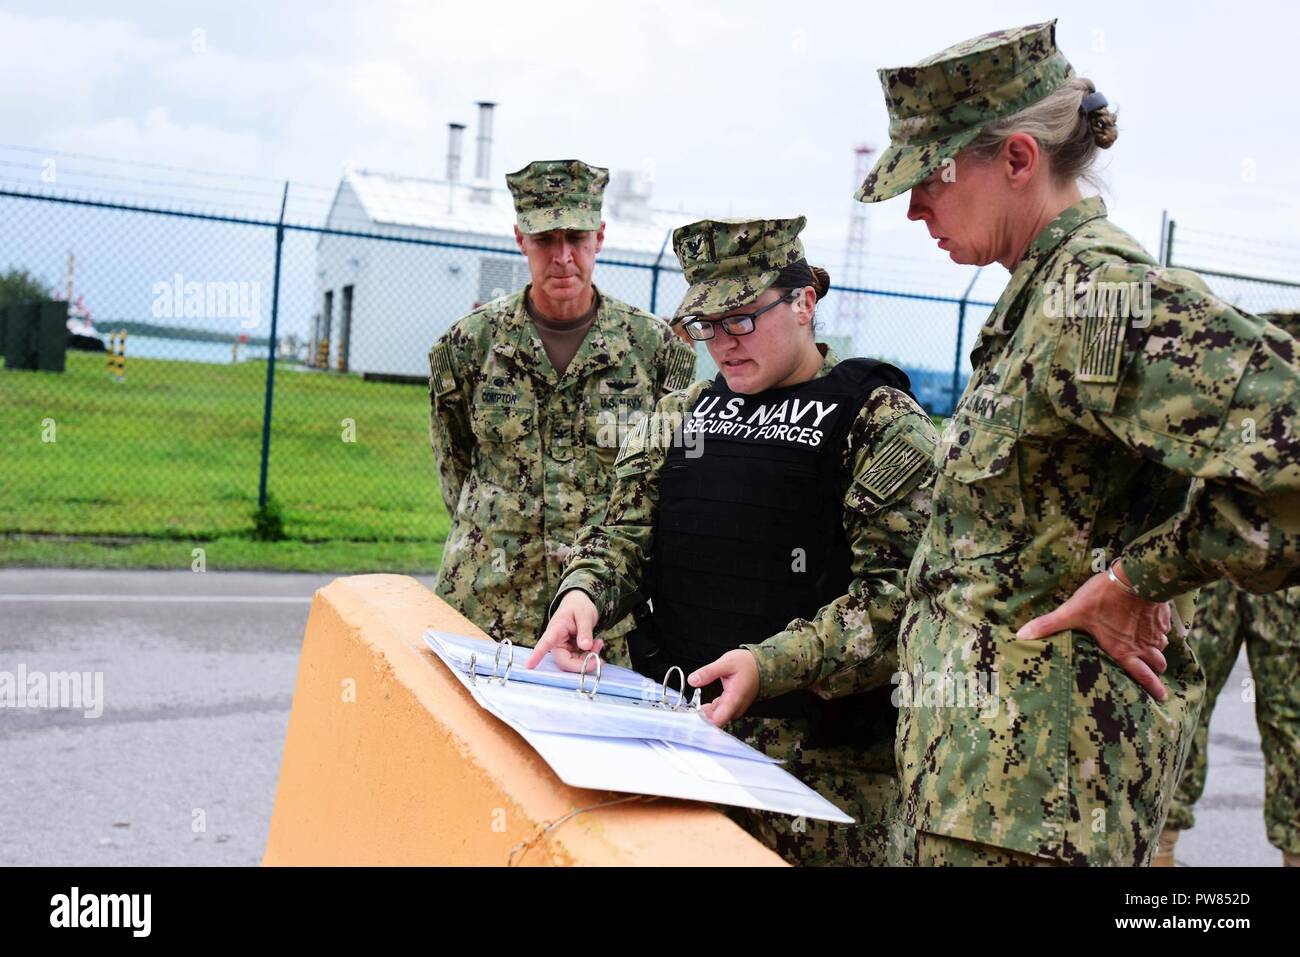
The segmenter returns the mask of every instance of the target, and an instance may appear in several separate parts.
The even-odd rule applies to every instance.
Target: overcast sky
[[[536,158],[578,157],[607,167],[652,170],[655,206],[704,215],[809,216],[809,248],[836,274],[852,202],[854,144],[887,142],[887,124],[876,69],[906,64],[979,32],[1059,17],[1058,39],[1069,60],[1119,107],[1121,134],[1103,172],[1113,218],[1151,248],[1156,244],[1162,210],[1168,208],[1187,237],[1186,259],[1215,256],[1243,271],[1300,277],[1300,176],[1295,40],[1300,22],[1294,3],[1010,3],[714,2],[707,0],[584,3],[404,2],[277,4],[261,2],[103,4],[8,1],[0,17],[0,128],[5,143],[234,173],[333,187],[344,163],[407,174],[443,176],[447,121],[466,122],[469,165],[479,98],[499,101],[492,163],[494,180]],[[870,244],[880,275],[903,282],[926,273],[960,279],[898,200],[871,208]],[[1006,274],[994,266],[986,277],[995,295]]]

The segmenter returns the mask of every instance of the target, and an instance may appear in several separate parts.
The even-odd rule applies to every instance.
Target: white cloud
[[[4,114],[26,118],[86,114],[123,84],[131,82],[139,66],[160,57],[161,46],[131,23],[114,20],[74,20],[58,17],[26,17],[0,11],[0,88],[4,88]]]
[[[400,2],[275,7],[232,0],[233,5],[204,15],[206,52],[191,50],[189,16],[163,7],[113,20],[0,13],[0,127],[12,142],[333,185],[345,157],[364,167],[440,176],[449,120],[466,122],[466,166],[473,162],[477,98],[499,100],[492,178],[541,156],[575,155],[619,168],[655,167],[655,204],[707,215],[807,214],[809,242],[839,260],[851,201],[852,145],[865,140],[882,148],[888,134],[876,68],[914,60],[978,31],[1055,15],[1036,3],[1018,3],[992,18],[985,8],[937,0],[924,10],[871,11],[858,4],[670,0],[521,7],[517,2]],[[1100,0],[1061,11],[1060,42],[1073,62],[1121,106],[1121,134],[1106,171],[1115,219],[1152,244],[1163,208],[1201,229],[1295,235],[1300,183],[1291,158],[1300,142],[1285,110],[1296,15],[1283,3],[1237,18],[1190,6],[1176,18],[1120,0]],[[899,200],[871,210],[871,251],[900,269],[932,262],[945,283],[953,275]],[[1256,182],[1242,182],[1241,163],[1254,159]]]
[[[353,100],[352,108],[370,122],[406,130],[428,130],[433,124],[432,100],[416,80],[417,74],[411,65],[392,59],[366,59],[350,65],[340,79]]]
[[[115,157],[130,156],[140,161],[203,169],[218,165],[225,171],[239,173],[261,173],[259,137],[251,132],[232,132],[201,123],[177,123],[164,108],[154,108],[141,117],[117,117],[86,125],[61,129],[52,134],[48,144],[56,149],[101,156]]]

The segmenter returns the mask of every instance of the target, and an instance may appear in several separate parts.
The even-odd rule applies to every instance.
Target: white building
[[[310,354],[316,358],[327,341],[329,367],[370,374],[426,377],[428,348],[454,321],[484,302],[521,289],[528,281],[527,264],[513,242],[515,211],[507,188],[488,185],[491,132],[491,104],[480,104],[480,135],[475,179],[459,182],[459,126],[452,126],[447,178],[439,180],[363,171],[347,171],[339,184],[326,221],[327,232],[317,238],[316,317]],[[649,207],[650,178],[616,170],[604,196],[605,243],[595,271],[595,284],[612,296],[663,315],[672,313],[685,289],[671,246],[671,229],[693,219],[688,214],[657,211]],[[653,264],[662,265],[652,303]]]

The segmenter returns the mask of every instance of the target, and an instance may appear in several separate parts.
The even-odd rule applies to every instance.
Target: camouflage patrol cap
[[[720,314],[755,301],[777,278],[782,268],[805,258],[804,247],[798,236],[806,224],[806,218],[801,216],[790,219],[760,220],[702,220],[677,228],[673,234],[673,248],[690,286],[673,319],[674,324],[687,316]]]
[[[876,202],[902,194],[932,174],[947,159],[954,156],[988,125],[1021,110],[1055,91],[1074,72],[1055,42],[1055,20],[989,33],[957,44],[912,66],[879,70],[890,120],[890,143],[855,195],[862,202]]]
[[[522,233],[533,234],[557,229],[572,230],[596,230],[600,224],[603,192],[609,180],[609,169],[592,166],[578,160],[534,161],[522,169],[506,176],[507,184],[512,194],[517,215],[517,225]]]

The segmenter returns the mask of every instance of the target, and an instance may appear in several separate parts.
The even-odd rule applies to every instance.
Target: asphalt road
[[[229,572],[0,570],[0,671],[102,673],[102,714],[91,718],[94,683],[80,709],[0,708],[0,766],[5,770],[0,809],[0,865],[257,865],[265,845],[306,617],[312,593],[332,576]],[[1265,840],[1262,818],[1263,766],[1251,705],[1241,700],[1242,679],[1248,674],[1243,657],[1220,700],[1211,728],[1211,769],[1206,795],[1197,807],[1198,826],[1182,837],[1175,855],[1182,865],[1277,865],[1280,855]]]
[[[0,570],[0,670],[103,672],[103,714],[96,718],[71,710],[0,710],[0,765],[7,770],[0,810],[0,864],[119,865],[257,865],[265,847],[305,623],[312,594],[333,576],[230,572]]]

